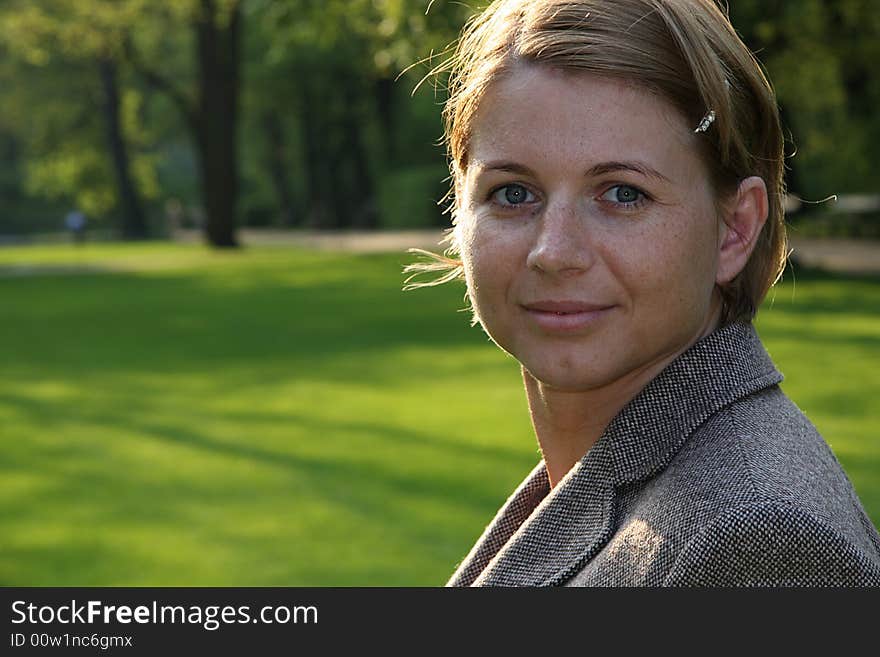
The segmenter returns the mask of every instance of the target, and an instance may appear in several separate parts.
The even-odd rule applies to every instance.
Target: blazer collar
[[[540,463],[509,498],[447,585],[531,586],[560,584],[577,572],[604,546],[613,533],[616,489],[622,485],[652,477],[664,469],[695,429],[720,409],[738,399],[775,384],[782,380],[751,324],[736,323],[716,331],[693,345],[650,382],[610,423],[598,441],[551,492],[544,463]]]

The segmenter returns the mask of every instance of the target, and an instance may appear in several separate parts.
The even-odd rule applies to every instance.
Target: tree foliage
[[[30,194],[52,198],[65,198],[94,217],[105,214],[125,200],[128,223],[123,231],[128,237],[142,237],[146,232],[139,197],[154,197],[160,193],[153,160],[147,150],[150,135],[140,119],[141,93],[121,81],[117,61],[124,27],[132,21],[126,3],[83,3],[70,0],[58,0],[52,3],[6,2],[0,14],[0,41],[5,65],[0,75],[15,92],[5,95],[0,114],[7,130],[15,136],[25,163],[23,185]]]
[[[236,226],[276,224],[329,228],[419,225],[440,220],[435,203],[442,196],[444,156],[438,146],[442,92],[427,85],[411,98],[411,91],[428,67],[411,64],[445,51],[473,8],[451,0],[8,0],[0,5],[0,152],[0,233],[21,229],[21,221],[9,218],[57,203],[75,205],[127,236],[139,236],[138,211],[150,218],[150,227],[160,227],[167,203],[183,204],[189,222],[202,225],[212,244],[234,245]],[[880,122],[876,119],[880,80],[873,67],[880,58],[880,14],[871,0],[738,0],[729,7],[734,24],[762,60],[776,86],[785,124],[791,133],[789,188],[808,200],[836,193],[876,191],[880,185]]]
[[[731,18],[747,43],[761,58],[775,87],[786,125],[791,134],[789,188],[807,199],[818,199],[836,193],[877,191],[880,187],[880,176],[872,163],[880,159],[880,129],[876,109],[880,96],[880,79],[873,71],[880,58],[880,17],[872,0],[801,0],[795,3],[778,0],[739,0],[730,6]]]

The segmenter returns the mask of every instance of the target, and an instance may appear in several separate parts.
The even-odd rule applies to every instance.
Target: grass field
[[[0,585],[358,586],[442,584],[505,497],[538,459],[516,366],[467,323],[460,286],[401,293],[403,255],[350,255],[255,247],[240,253],[213,253],[199,247],[149,244],[132,246],[28,247],[0,249],[3,356],[0,383],[2,454],[0,461]],[[880,281],[804,274],[779,288],[758,327],[787,381],[783,386],[821,429],[845,466],[875,523],[880,523],[880,377]]]

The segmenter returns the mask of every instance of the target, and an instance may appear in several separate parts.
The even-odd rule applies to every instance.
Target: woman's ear
[[[745,266],[754,248],[768,215],[768,197],[765,183],[761,177],[752,176],[742,180],[733,198],[725,207],[723,221],[720,227],[718,267],[715,282],[720,285],[725,285],[735,278]]]

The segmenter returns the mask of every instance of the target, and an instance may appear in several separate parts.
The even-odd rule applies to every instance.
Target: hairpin
[[[702,119],[699,124],[694,131],[694,133],[701,133],[706,131],[714,121],[716,117],[715,110],[710,110]]]

